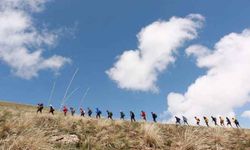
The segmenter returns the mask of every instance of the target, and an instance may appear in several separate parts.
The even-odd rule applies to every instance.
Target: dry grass
[[[161,129],[155,124],[151,124],[145,123],[147,124],[142,123],[141,125],[141,129],[144,136],[143,137],[144,140],[146,144],[150,147],[156,148],[160,148],[162,147],[163,149],[163,141]]]
[[[76,117],[69,116],[65,117],[60,113],[58,113],[54,116],[50,115],[46,112],[43,114],[35,114],[35,107],[19,105],[7,103],[0,103],[0,149],[20,150],[59,149],[104,149],[113,150],[122,149],[126,150],[131,149],[140,149],[144,150],[153,149],[176,150],[199,150],[212,149],[216,150],[229,149],[250,149],[250,131],[246,129],[210,128],[203,127],[181,126],[157,124],[141,122],[130,123],[129,121],[114,121],[103,119],[86,118],[75,116]],[[69,139],[66,143],[67,137],[74,137],[78,139]],[[60,137],[66,137],[62,140]]]
[[[198,128],[192,129],[194,128],[185,128],[176,133],[176,138],[174,139],[175,143],[175,146],[173,147],[177,147],[181,150],[186,150],[199,149],[203,149],[208,148],[206,149],[210,148],[206,146],[206,142],[208,137],[206,135],[208,134],[205,131]]]

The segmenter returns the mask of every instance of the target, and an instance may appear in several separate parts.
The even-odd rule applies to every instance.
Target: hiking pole
[[[68,94],[68,91],[76,75],[79,70],[79,68],[77,68],[72,77],[67,87],[63,98],[61,104],[60,109],[61,109]]]
[[[81,106],[83,102],[83,101],[87,95],[90,88],[87,88],[87,89],[84,94],[81,100],[80,101],[79,108],[78,108],[79,110]]]
[[[56,81],[54,81],[50,94],[49,98],[48,105],[50,105],[52,97],[53,97],[54,91],[56,85]]]

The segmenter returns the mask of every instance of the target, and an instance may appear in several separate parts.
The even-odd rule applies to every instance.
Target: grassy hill
[[[126,150],[131,149],[137,149],[146,150],[150,149],[179,150],[212,149],[217,150],[239,150],[250,149],[250,130],[244,129],[218,128],[220,127],[213,128],[186,126],[180,126],[161,124],[139,122],[131,123],[128,121],[114,121],[103,119],[86,118],[77,116],[70,116],[64,117],[61,113],[57,113],[54,116],[47,114],[46,109],[43,114],[36,114],[36,107],[32,106],[4,102],[0,102],[0,149],[8,149],[19,150],[27,149],[31,150],[46,149],[73,149],[90,149],[111,150],[122,149]]]

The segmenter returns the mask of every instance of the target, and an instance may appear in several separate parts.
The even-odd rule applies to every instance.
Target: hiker
[[[219,125],[217,123],[217,118],[212,116],[211,116],[213,123],[214,121],[215,126]]]
[[[176,122],[176,126],[177,124],[181,125],[181,121],[180,123],[181,119],[179,117],[175,116]]]
[[[71,114],[73,117],[75,113],[75,109],[72,107],[70,107]]]
[[[64,116],[66,116],[68,111],[67,107],[65,105],[63,108]]]
[[[37,106],[37,114],[38,112],[42,113],[43,107],[43,103],[38,103]]]
[[[208,118],[205,116],[203,116],[203,118],[207,127],[209,127],[209,123],[208,125],[209,121]]]
[[[221,116],[219,117],[220,121],[220,125],[224,127],[224,120]]]
[[[92,111],[88,106],[88,116],[91,117],[92,113]]]
[[[130,114],[131,122],[135,122],[136,120],[135,121],[135,116],[134,112],[130,111]]]
[[[236,118],[232,118],[233,121],[237,128],[240,128],[240,125],[237,119]]]
[[[50,112],[53,116],[54,114],[54,112],[55,110],[51,104],[49,107],[49,114]]]
[[[186,117],[184,116],[182,116],[184,125],[187,124],[185,125],[189,125]]]
[[[96,118],[101,118],[101,113],[102,113],[97,107],[96,109]]]
[[[156,120],[157,116],[156,113],[152,112],[151,111],[152,117],[154,122],[158,122]]]
[[[82,108],[80,108],[80,115],[84,117],[85,115],[85,110]]]
[[[146,121],[146,113],[143,111],[141,111],[141,116],[144,121]]]
[[[227,116],[226,118],[227,126],[231,125],[230,126],[232,127],[232,125],[230,120]]]
[[[124,120],[125,116],[124,112],[120,111],[120,119]]]
[[[113,120],[113,119],[112,116],[113,118],[113,113],[107,110],[108,118],[109,119]]]
[[[199,118],[195,116],[196,123],[199,127],[200,125],[200,119]]]

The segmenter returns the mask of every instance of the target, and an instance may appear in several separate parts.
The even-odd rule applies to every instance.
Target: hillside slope
[[[151,149],[177,150],[210,149],[227,149],[235,150],[239,149],[250,149],[250,131],[247,129],[213,128],[185,126],[166,125],[160,124],[136,122],[138,123],[131,123],[127,121],[112,121],[105,119],[101,119],[97,120],[93,118],[86,118],[77,116],[73,117],[70,116],[64,117],[60,112],[53,116],[46,113],[40,114],[36,114],[35,111],[36,108],[32,106],[15,104],[12,103],[0,102],[0,149],[11,149],[15,150],[20,149],[28,149],[30,150],[45,149],[98,149],[103,150],[122,149],[126,150],[131,149],[140,149],[144,150]]]

